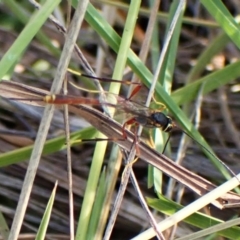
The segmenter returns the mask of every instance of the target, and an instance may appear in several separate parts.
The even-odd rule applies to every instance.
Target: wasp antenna
[[[101,91],[97,90],[93,90],[84,88],[77,85],[71,81],[70,80],[68,81],[69,83],[70,84],[74,87],[78,89],[86,92],[97,93],[101,93]]]
[[[70,68],[68,68],[67,71],[75,75],[80,76],[81,76],[81,72],[79,71],[74,70]]]
[[[163,155],[167,147],[168,142],[169,143],[171,135],[171,132],[169,132],[168,137],[163,149],[162,153]]]
[[[16,101],[38,101],[39,102],[44,100],[40,98],[23,98],[19,97],[21,98],[7,98],[7,100]]]

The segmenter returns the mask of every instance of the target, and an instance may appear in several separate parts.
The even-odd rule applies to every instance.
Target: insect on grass
[[[33,94],[34,98],[24,98],[24,90],[22,90],[22,98],[20,94],[18,98],[8,98],[11,100],[26,102],[29,101],[34,101],[41,102],[47,104],[64,105],[62,104],[80,105],[78,104],[98,106],[103,105],[115,108],[131,116],[128,120],[126,120],[122,127],[122,131],[123,141],[126,137],[126,133],[125,130],[127,126],[132,125],[141,125],[147,128],[159,128],[163,131],[168,133],[175,129],[179,129],[194,141],[196,142],[204,149],[215,158],[227,169],[231,172],[233,176],[236,176],[232,170],[213,153],[208,149],[200,143],[189,134],[176,125],[170,117],[165,115],[162,111],[163,107],[159,110],[154,110],[148,107],[146,107],[130,99],[138,92],[142,85],[136,82],[136,86],[129,98],[120,97],[120,96],[109,93],[107,93],[107,101],[103,102],[96,98],[91,98],[74,95],[64,95],[62,94],[39,96],[34,92]],[[87,77],[91,79],[96,79],[104,82],[109,82],[113,81],[118,83],[131,84],[131,82],[127,81],[121,81],[115,80],[108,78],[99,78],[81,74],[83,76]],[[108,101],[111,97],[114,101]],[[29,95],[29,90],[25,89],[27,90]],[[109,140],[108,138],[103,140]]]

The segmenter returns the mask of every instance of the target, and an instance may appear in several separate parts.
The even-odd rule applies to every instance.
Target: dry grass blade
[[[150,164],[159,169],[169,176],[173,178],[177,181],[183,184],[192,190],[196,193],[201,196],[212,190],[216,187],[215,185],[194,173],[179,165],[178,165],[170,159],[151,148],[146,144],[140,140],[138,148],[139,147],[138,157]],[[69,107],[69,111],[74,113],[84,118],[91,124],[96,128],[107,136],[112,139],[117,139],[114,141],[127,151],[131,150],[132,143],[135,139],[135,135],[131,131],[126,131],[127,140],[122,140],[122,126],[111,118],[94,109],[84,105],[75,106],[71,105]],[[49,92],[40,89],[34,88],[21,84],[5,81],[0,81],[0,95],[9,98],[21,98],[21,92],[17,93],[18,87],[22,92],[25,86],[26,88],[26,92],[23,97],[27,97],[27,95],[32,89],[37,96],[37,91],[40,100],[45,94],[49,94]],[[232,192],[228,192],[218,199],[212,203],[218,208],[222,209],[226,203],[232,204],[236,203],[240,201],[240,196]],[[40,101],[28,101],[30,102],[22,101],[27,104],[41,106],[45,105],[45,103]],[[9,87],[11,89],[15,89],[15,91],[8,91]],[[30,94],[27,98],[31,97],[31,92]]]
[[[203,178],[191,172],[185,168],[177,164],[170,159],[151,148],[142,141],[139,144],[139,152],[138,157],[151,164],[159,169],[169,176],[180,182],[201,196],[215,188],[216,186]],[[107,117],[100,112],[94,109],[90,108],[86,106],[70,106],[69,110],[83,117],[88,121],[95,127],[106,135],[112,138],[118,139],[122,139],[122,126],[116,122],[112,119]],[[229,202],[239,202],[240,196],[237,194],[230,192],[220,198],[212,203],[219,208],[223,208],[224,203]],[[116,141],[120,146],[129,151],[130,151],[132,143],[135,137],[133,133],[127,131],[127,140],[123,141],[117,139]]]
[[[9,239],[17,239],[20,231],[26,210],[28,203],[34,180],[40,160],[43,148],[47,135],[50,124],[53,114],[54,107],[47,106],[44,112],[35,142],[33,150],[31,156],[21,192],[19,199],[18,204],[14,218],[9,236]],[[69,30],[60,60],[58,65],[57,72],[54,79],[51,90],[52,92],[56,93],[60,91],[65,73],[66,73],[75,41],[76,41],[77,35],[76,29],[80,27],[83,19],[84,13],[88,3],[87,1],[82,1],[78,6],[70,26]]]
[[[77,45],[78,44],[74,44],[74,49],[77,55],[78,56],[81,63],[86,72],[92,76],[94,81],[100,92],[100,94],[103,94],[103,98],[104,100],[104,95],[102,87],[97,78],[94,78],[96,76],[93,70],[86,59],[85,58],[80,49]],[[62,33],[65,37],[67,33],[67,29],[52,15],[50,15],[49,18],[59,31],[61,33]],[[35,1],[33,0],[28,1],[37,9],[40,9],[41,5]]]

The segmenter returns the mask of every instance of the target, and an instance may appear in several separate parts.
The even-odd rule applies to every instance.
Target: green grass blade
[[[13,0],[4,0],[4,4],[8,6],[11,11],[18,20],[25,25],[29,20],[30,13],[28,12],[27,12],[26,8],[22,8],[24,7],[19,3]],[[59,56],[60,54],[60,50],[55,47],[50,40],[43,32],[44,31],[38,30],[40,31],[36,34],[36,38],[47,48],[56,56]]]
[[[224,68],[220,70],[214,72],[184,87],[179,89],[172,93],[172,98],[176,103],[180,105],[185,103],[189,103],[195,99],[202,84],[203,85],[204,83],[203,92],[202,90],[203,95],[204,95],[218,88],[219,87],[231,82],[233,80],[239,77],[240,75],[240,61],[236,62],[228,65]]]
[[[9,234],[9,230],[6,219],[5,218],[3,214],[2,213],[1,211],[0,216],[0,235],[1,235],[3,239],[8,239]]]
[[[205,0],[201,0],[201,2],[209,12],[210,13],[212,17],[214,17],[223,30],[230,38],[236,45],[240,50],[240,28],[236,21],[232,16],[228,10],[225,6],[222,1],[218,0],[211,1]]]
[[[168,215],[172,215],[184,207],[168,199],[163,196],[159,196],[159,199],[146,198],[149,205],[150,206],[156,210],[162,212],[162,213]],[[219,219],[217,219],[202,213],[195,213],[183,220],[187,223],[202,229],[204,229],[223,222]],[[236,239],[236,237],[240,236],[240,228],[238,227],[234,227],[218,232],[218,235],[232,239]]]
[[[210,147],[201,135],[193,126],[186,115],[183,112],[177,105],[173,99],[166,93],[161,85],[157,83],[156,88],[156,95],[167,107],[176,120],[179,125],[195,139],[211,151],[212,151]],[[86,13],[86,19],[89,23],[100,36],[104,38],[104,39],[114,51],[118,52],[120,40],[119,36],[116,33],[94,8],[90,3]],[[144,84],[146,84],[149,88],[153,76],[143,63],[139,59],[132,51],[129,51],[128,60],[129,65],[136,74],[140,77]],[[228,178],[230,176],[228,172],[218,161],[218,160],[208,153],[203,150],[212,162],[219,170],[224,176]],[[182,98],[186,97],[192,92],[188,92],[186,95],[182,95]],[[195,90],[196,93],[201,85],[200,83]]]
[[[101,175],[99,179],[99,184],[96,195],[97,196],[94,202],[94,203],[89,224],[89,229],[92,231],[88,231],[88,240],[95,239],[97,235],[101,240],[102,238],[102,236],[98,234],[101,233],[101,229],[98,228],[99,222],[100,221],[102,221],[101,216],[101,212],[103,208],[104,198],[105,200],[106,194],[106,171],[104,170]]]
[[[51,196],[49,200],[46,208],[42,219],[40,225],[35,239],[38,240],[42,240],[46,239],[46,234],[47,228],[49,224],[51,214],[53,206],[56,193],[57,185],[57,181],[52,192]]]
[[[178,47],[180,34],[182,26],[183,15],[184,11],[181,11],[180,15],[177,22],[173,32],[173,35],[171,39],[167,53],[164,59],[163,67],[159,78],[161,84],[163,85],[167,92],[169,92],[172,87],[172,83],[175,66],[175,62],[177,54]],[[173,1],[173,2],[170,9],[169,16],[167,24],[167,28],[166,33],[169,31],[170,25],[173,19],[179,4],[179,1]]]
[[[0,80],[7,73],[16,62],[19,58],[30,42],[39,30],[53,10],[57,7],[60,2],[60,0],[55,0],[57,1],[46,1],[40,10],[35,13],[29,21],[28,23],[21,33],[3,57],[0,62]]]
[[[191,69],[187,77],[186,82],[188,83],[198,78],[202,72],[203,72],[207,65],[213,57],[214,56],[218,53],[223,50],[223,49],[227,44],[230,40],[228,36],[224,33],[222,33],[212,41],[211,42],[205,49],[198,58],[196,64]]]
[[[175,63],[179,41],[180,34],[181,30],[184,8],[183,8],[180,14],[179,14],[177,22],[175,28],[174,28],[172,37],[169,44],[168,49],[165,56],[159,77],[159,81],[165,90],[166,92],[170,93],[172,86],[173,77],[174,73]],[[162,132],[158,129],[154,129],[154,135],[153,133],[155,145],[157,146],[157,150],[162,151],[167,140],[168,136],[168,134]],[[179,5],[179,1],[174,1],[171,5],[168,22],[167,21],[167,26],[166,30],[165,39],[170,30],[171,30],[170,27],[173,20],[177,11]],[[161,182],[159,178],[162,174],[158,172],[160,171],[156,169],[153,171],[154,177],[154,185],[157,192],[161,192],[161,188],[160,190],[161,185],[158,183]],[[149,178],[152,179],[152,177]]]
[[[15,150],[0,154],[0,167],[8,166],[9,165],[18,163],[26,160],[29,159],[33,148],[33,145],[21,148]],[[61,150],[66,149],[66,140],[65,136],[62,136],[57,138],[46,141],[45,144],[43,151],[43,155],[45,155],[53,153]],[[86,129],[72,133],[70,137],[70,140],[74,142],[74,141],[78,141],[80,139],[90,139],[94,137],[96,133],[96,130],[91,127]]]
[[[82,210],[79,221],[77,230],[76,239],[86,239],[92,229],[89,228],[89,224],[91,211],[93,205],[96,192],[97,185],[101,170],[104,157],[104,153],[108,142],[99,142],[96,146],[93,158],[91,169],[89,175],[89,180],[87,185]],[[114,70],[113,77],[115,79],[121,79],[123,75],[123,71],[125,67],[126,63],[127,56],[131,42],[136,20],[137,19],[136,15],[138,11],[139,7],[136,5],[140,5],[140,0],[136,0],[131,2],[129,13],[125,27],[122,38],[121,42],[119,46],[120,47],[116,62],[116,66]],[[95,10],[90,10],[94,8],[89,4],[88,9],[86,14],[86,18],[88,17],[94,19],[94,23],[99,23],[98,18],[103,19],[99,14],[95,15]],[[118,94],[121,85],[114,83],[116,84],[111,84],[110,91]],[[107,23],[105,27],[101,26],[100,30],[105,30],[101,32],[107,31],[106,27],[108,26],[111,30],[111,28]],[[98,137],[100,138],[104,137],[101,133]],[[96,24],[96,28],[100,27]],[[114,180],[110,180],[111,183]],[[118,37],[119,41],[121,39]],[[112,176],[115,178],[117,176]],[[101,152],[101,154],[98,153]]]

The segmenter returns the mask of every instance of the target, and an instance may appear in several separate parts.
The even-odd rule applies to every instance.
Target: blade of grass
[[[221,27],[224,32],[226,33],[236,46],[240,49],[240,28],[236,21],[232,16],[222,1],[216,0],[215,1],[201,0],[201,2],[207,10],[208,10],[212,17],[216,18],[215,19]]]
[[[18,204],[10,232],[9,239],[13,240],[17,239],[21,228],[22,223],[29,199],[34,180],[36,173],[37,168],[39,164],[40,158],[44,144],[53,114],[54,106],[48,105],[45,109],[34,146],[33,152],[32,152],[27,171],[24,181]],[[78,6],[73,17],[66,40],[60,60],[58,65],[57,72],[54,79],[53,84],[51,90],[53,94],[59,92],[65,75],[78,33],[79,32],[75,29],[79,29],[83,19],[83,14],[86,7],[87,3],[86,1],[81,1]],[[41,10],[35,14],[38,16],[39,12],[45,11],[50,15],[53,9],[54,4],[59,4],[59,1],[53,1],[54,3],[53,5],[51,0],[47,0]],[[43,13],[44,17],[49,17],[48,16]],[[47,5],[48,9],[45,9]],[[52,8],[49,7],[52,6]]]
[[[176,104],[173,100],[164,90],[160,84],[157,84],[155,90],[156,95],[166,106],[183,129],[195,139],[200,142],[200,143],[211,151],[212,151],[210,147],[201,135],[193,126],[186,115],[182,111]],[[89,23],[105,40],[113,50],[117,52],[119,47],[120,39],[118,35],[115,32],[99,14],[90,3],[86,13],[86,19]],[[153,77],[149,71],[133,52],[129,50],[128,60],[128,64],[133,70],[142,80],[147,86],[150,86],[151,81]],[[230,175],[225,168],[219,163],[217,159],[210,154],[203,150],[204,152],[212,162],[227,179]],[[181,97],[186,97],[192,92],[187,92],[187,94]],[[197,86],[198,89],[201,86]],[[196,88],[196,93],[198,92]]]
[[[158,26],[158,21],[156,21],[153,32],[151,40],[151,45],[150,50],[151,54],[150,55],[151,59],[151,63],[153,71],[155,71],[157,67],[157,64],[159,56],[160,49],[159,36],[160,34]],[[155,189],[157,189],[157,191],[161,192],[162,184],[162,172],[158,170],[151,165],[148,165],[148,177],[147,182],[148,188],[150,188],[154,185]],[[155,143],[155,149],[160,152],[161,152],[162,147],[164,142],[163,136],[160,131],[161,130],[155,129],[152,134],[154,143]],[[150,0],[149,3],[150,7],[152,7],[155,1],[154,0]],[[157,180],[157,181],[154,180],[158,179]]]
[[[187,206],[161,222],[158,225],[162,231],[163,231],[181,221],[192,214],[196,212],[200,209],[209,204],[215,199],[219,198],[223,193],[227,192],[236,187],[239,185],[239,180],[235,177],[213,190]],[[152,238],[154,236],[154,232],[153,229],[149,229],[144,232],[138,235],[138,236],[132,239],[137,240],[144,239],[144,240]],[[240,174],[236,176],[239,178]]]
[[[42,8],[41,11],[37,12],[34,15],[29,21],[28,23],[16,40],[10,48],[4,55],[0,62],[0,79],[4,78],[3,77],[11,68],[16,62],[19,58],[30,42],[51,13],[55,7],[59,4],[60,0],[56,1],[47,1]]]
[[[2,213],[1,211],[0,213],[0,233],[2,237],[4,240],[8,239],[9,231],[8,225],[6,219],[5,219],[3,214]]]
[[[227,44],[230,40],[228,36],[224,33],[222,33],[213,40],[210,43],[201,54],[198,58],[196,63],[191,69],[187,77],[186,82],[187,83],[189,83],[198,78],[205,68],[207,64],[208,64],[215,54],[219,53]]]
[[[140,7],[141,1],[137,0],[132,0],[129,6],[129,9],[124,27],[124,30],[119,49],[113,74],[113,79],[122,79],[124,70],[127,60],[133,36]],[[111,233],[115,223],[119,208],[121,205],[123,197],[125,192],[128,179],[126,179],[126,182],[121,184],[121,186],[119,189],[118,194],[114,202],[114,207],[110,217],[104,237],[105,240],[110,238]],[[109,185],[112,183],[116,184],[117,178],[120,170],[121,162],[121,158],[116,157],[109,165],[115,165],[119,167],[118,169],[114,169],[109,175],[108,189],[112,189],[111,193],[113,196],[113,188]],[[110,91],[118,95],[120,90],[120,85],[116,85],[115,83],[110,85]],[[127,160],[128,162],[132,161],[131,152],[130,152]],[[108,205],[109,210],[111,203],[109,200]]]
[[[78,222],[77,227],[76,239],[80,240],[81,239],[88,239],[88,235],[92,235],[92,231],[89,227],[89,223],[91,216],[92,211],[94,202],[98,200],[96,195],[97,191],[97,186],[99,179],[99,175],[100,177],[99,171],[101,171],[103,162],[104,160],[105,152],[105,148],[106,142],[101,142],[97,144],[96,143],[95,151],[93,156],[93,160],[91,166],[90,171],[88,175],[88,179],[84,195],[84,197]],[[96,136],[99,137],[99,134]]]
[[[83,203],[82,207],[83,211],[81,213],[79,221],[77,230],[76,239],[86,239],[87,231],[92,231],[89,228],[90,213],[92,209],[93,204],[95,200],[96,189],[102,166],[104,158],[104,153],[108,142],[100,142],[97,143],[93,158],[92,164],[89,175],[89,180],[87,185]],[[129,15],[131,16],[130,20],[127,20],[123,34],[120,47],[118,54],[114,71],[113,76],[114,79],[121,79],[123,75],[123,71],[125,67],[126,63],[127,56],[132,37],[133,29],[135,25],[136,17],[135,12],[138,12],[137,1],[132,1],[131,4],[132,8],[129,9]],[[120,88],[119,84],[113,83],[110,87],[110,92],[118,94]],[[109,180],[109,183],[113,184],[116,180],[116,173],[112,176],[112,180]],[[102,138],[105,136],[100,133],[98,138]],[[91,12],[88,14],[95,13],[96,12]],[[91,18],[95,18],[95,16],[91,16]],[[101,155],[98,153],[101,152]]]
[[[0,167],[4,167],[13,164],[19,163],[26,160],[30,158],[33,147],[33,145],[31,145],[14,150],[4,153],[0,154]],[[46,141],[43,150],[43,155],[47,155],[61,150],[66,149],[66,143],[65,136],[61,136],[63,137],[59,137],[49,140]],[[72,142],[77,141],[80,139],[90,139],[96,136],[96,131],[94,128],[90,127],[83,130],[82,130],[72,133],[70,139]],[[80,143],[75,143],[78,144]]]
[[[97,240],[98,239],[102,239],[102,233],[101,229],[98,228],[99,224],[102,220],[101,213],[102,210],[104,205],[104,201],[106,197],[106,186],[107,188],[106,181],[106,170],[104,169],[99,179],[99,183],[96,195],[97,196],[97,200],[96,200],[92,210],[91,218],[89,224],[89,229],[91,229],[91,231],[88,231],[88,238],[89,240],[93,239]],[[105,207],[104,210],[106,211]]]
[[[50,219],[53,206],[56,193],[57,186],[58,182],[56,182],[54,187],[50,198],[47,205],[42,219],[35,239],[38,240],[42,240],[46,239],[46,234],[47,228],[49,224]]]
[[[26,8],[23,8],[21,4],[13,0],[3,0],[4,4],[8,6],[11,11],[14,15],[14,16],[18,18],[18,20],[24,24],[24,26],[28,22],[30,14],[31,13],[27,12]],[[50,40],[43,32],[44,31],[39,30],[39,31],[36,35],[36,37],[44,46],[48,48],[48,50],[56,56],[60,56],[60,50],[55,47]]]
[[[195,26],[200,26],[213,28],[212,27],[216,28],[218,25],[216,22],[208,20],[200,19],[189,17],[184,17],[183,19],[183,23],[188,24]],[[106,0],[101,0],[101,2],[109,5],[117,7],[118,9],[122,9],[126,11],[128,9],[128,5],[129,4],[118,1]],[[168,17],[168,13],[164,12],[159,12],[158,15],[159,22],[160,21],[164,23],[167,21]],[[149,9],[145,7],[141,7],[139,13],[139,15],[148,17],[150,13],[150,11]],[[92,2],[97,2],[96,0]]]
[[[180,33],[182,25],[183,14],[185,9],[184,5],[183,8],[180,13],[174,29],[172,37],[170,41],[169,46],[165,55],[164,58],[161,70],[159,77],[159,81],[167,93],[171,94],[170,93],[172,87],[172,83],[175,65],[175,61],[177,53],[178,46]],[[167,134],[162,132],[158,129],[154,129],[154,140],[155,144],[158,143],[158,151],[162,151],[164,143],[166,143],[167,138],[168,138]],[[165,36],[167,37],[168,33],[170,30],[171,24],[175,16],[177,9],[178,9],[179,1],[173,1],[170,8],[169,17],[167,24],[166,32]],[[155,187],[156,191],[162,192],[161,191],[159,187],[159,178],[160,174],[156,168],[154,171],[154,176]]]
[[[212,238],[212,239],[217,237],[217,235],[226,235],[224,229],[227,229],[226,232],[228,229],[228,228],[232,227],[232,228],[228,230],[232,230],[236,227],[235,226],[239,225],[240,221],[240,217],[236,219],[231,220],[221,223],[220,223],[211,227],[209,227],[200,231],[190,234],[184,237],[178,238],[175,240],[184,240],[193,239],[191,240],[198,239],[208,236],[208,238]],[[239,232],[229,239],[238,240],[240,239],[239,234]]]
[[[167,215],[172,215],[184,207],[166,198],[162,195],[158,197],[160,198],[159,199],[155,199],[147,198],[147,201],[150,206],[156,210],[161,212]],[[202,229],[208,228],[210,224],[212,226],[223,222],[222,220],[212,217],[202,213],[197,212],[183,220],[187,223]],[[218,233],[221,236],[226,237],[231,239],[235,239],[237,237],[235,236],[240,236],[240,228],[238,227],[233,227],[229,229],[227,229]]]
[[[204,77],[199,79],[188,85],[173,92],[172,94],[172,98],[176,103],[180,105],[185,103],[189,103],[196,98],[200,86],[204,84],[203,93],[202,91],[203,95],[204,95],[216,89],[221,86],[223,86],[228,83],[240,76],[240,61],[236,62],[228,65],[224,68],[220,70],[214,72]]]

